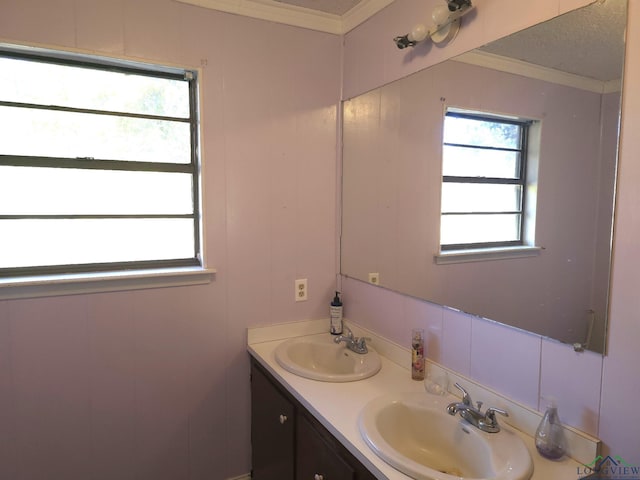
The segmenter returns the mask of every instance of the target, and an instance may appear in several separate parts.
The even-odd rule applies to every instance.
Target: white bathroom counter
[[[389,465],[381,459],[367,446],[358,429],[357,422],[361,410],[368,402],[381,395],[396,392],[422,392],[426,395],[432,395],[425,391],[423,382],[411,380],[410,371],[382,355],[382,368],[378,374],[360,381],[343,383],[331,383],[311,380],[297,376],[285,370],[277,363],[274,353],[276,348],[285,338],[278,340],[265,340],[268,336],[250,334],[248,349],[252,356],[274,376],[290,394],[294,397],[360,461],[379,479],[396,480],[410,480],[410,478]],[[542,457],[537,453],[532,437],[501,423],[504,429],[510,429],[520,435],[530,452],[534,465],[533,480],[545,480],[578,478],[578,469],[583,466],[567,456],[562,461],[551,461]],[[458,401],[456,397],[450,395],[452,401]]]

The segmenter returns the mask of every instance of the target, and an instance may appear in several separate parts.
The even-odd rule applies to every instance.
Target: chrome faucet
[[[474,407],[469,393],[459,384],[455,382],[455,387],[462,391],[462,401],[452,403],[447,406],[447,412],[451,415],[455,415],[459,413],[461,417],[469,423],[482,431],[489,433],[496,433],[500,431],[500,427],[495,416],[496,412],[508,418],[508,412],[503,410],[491,407],[486,409],[485,414],[481,413],[482,402],[477,402],[476,407]]]
[[[355,337],[349,327],[344,326],[345,333],[334,338],[334,342],[337,343],[345,342],[347,348],[352,351],[359,354],[363,354],[368,353],[368,349],[366,343],[367,337]]]

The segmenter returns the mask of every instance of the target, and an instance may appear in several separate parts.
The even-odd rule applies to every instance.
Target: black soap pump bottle
[[[338,335],[342,334],[343,330],[343,306],[342,302],[340,298],[340,292],[336,291],[333,299],[330,305],[330,333],[334,335]]]
[[[558,410],[554,399],[548,398],[548,405],[541,422],[536,431],[535,438],[535,442],[536,448],[540,454],[544,457],[552,460],[556,460],[562,458],[566,452],[563,428],[558,415]]]

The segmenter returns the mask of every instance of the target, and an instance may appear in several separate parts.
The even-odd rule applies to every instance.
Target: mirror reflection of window
[[[525,244],[524,239],[528,132],[531,120],[449,108],[444,119],[442,196],[441,201],[441,251],[519,246]]]

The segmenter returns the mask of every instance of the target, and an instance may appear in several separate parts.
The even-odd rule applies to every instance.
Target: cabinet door
[[[297,440],[296,463],[296,480],[355,480],[355,470],[327,444],[318,432],[309,422],[304,415],[298,415],[297,422],[297,432],[296,436]]]
[[[251,411],[252,479],[257,480],[294,480],[294,459],[295,409],[292,403],[285,398],[256,366],[252,364],[251,389]]]

